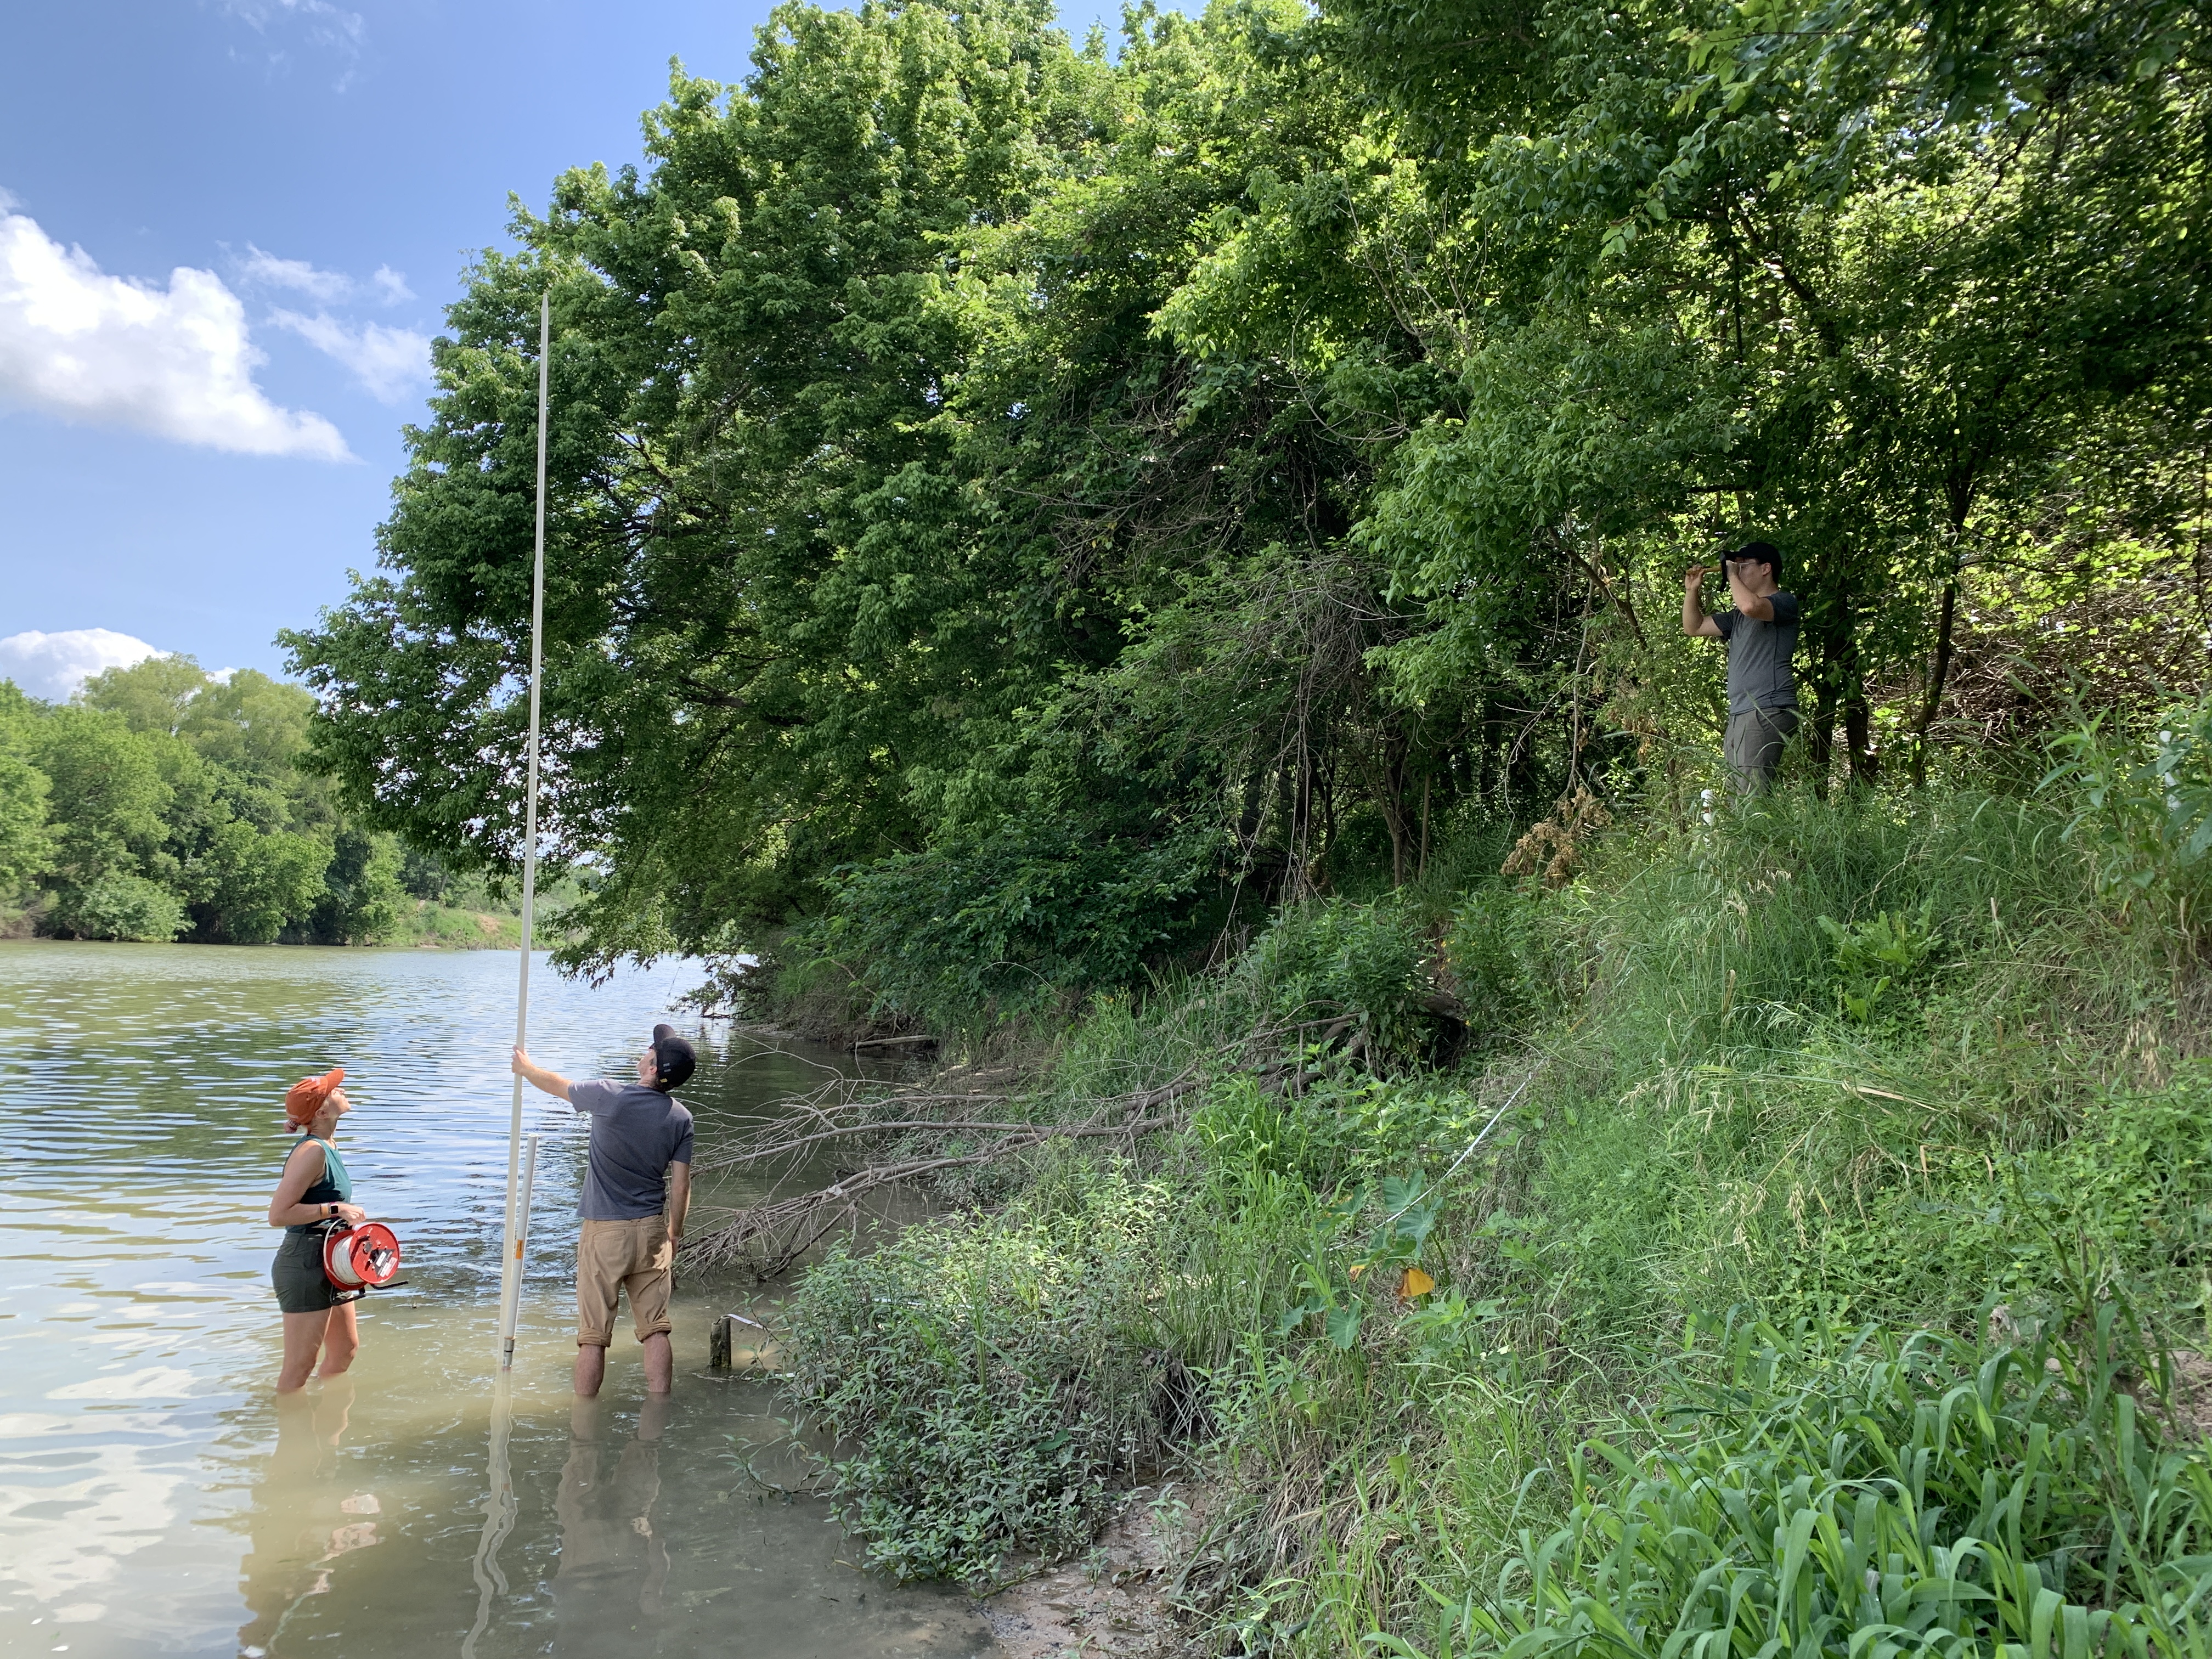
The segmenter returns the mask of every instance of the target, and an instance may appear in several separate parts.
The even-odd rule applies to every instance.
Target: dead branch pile
[[[957,1169],[993,1164],[1052,1141],[1121,1139],[1129,1144],[1184,1124],[1193,1097],[1215,1079],[1240,1071],[1253,1073],[1262,1091],[1299,1091],[1317,1068],[1320,1056],[1352,1029],[1351,1018],[1330,1021],[1309,1042],[1310,1025],[1260,1031],[1191,1063],[1169,1083],[1101,1098],[1086,1115],[1046,1121],[1024,1120],[1021,1111],[1024,1079],[1019,1073],[949,1073],[904,1086],[842,1077],[803,1097],[779,1103],[775,1115],[737,1143],[696,1162],[695,1174],[738,1168],[770,1176],[770,1195],[684,1242],[683,1260],[700,1268],[744,1265],[762,1280],[782,1273],[835,1227],[857,1223],[893,1190]],[[817,1179],[823,1156],[865,1146],[890,1155],[836,1172],[830,1182],[783,1197],[776,1190],[811,1169]],[[1297,1045],[1285,1055],[1286,1037]]]

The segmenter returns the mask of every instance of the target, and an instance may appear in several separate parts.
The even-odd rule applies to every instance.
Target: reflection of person
[[[628,1291],[637,1338],[643,1344],[648,1393],[663,1395],[672,1389],[673,1364],[668,1312],[674,1261],[688,1207],[694,1130],[691,1113],[670,1097],[696,1070],[692,1046],[661,1024],[636,1063],[637,1083],[573,1082],[534,1063],[520,1047],[514,1051],[512,1069],[544,1091],[566,1099],[592,1117],[587,1175],[580,1205],[581,1223],[577,1255],[578,1344],[573,1384],[578,1395],[593,1396],[601,1386],[621,1289]]]
[[[605,1659],[609,1654],[646,1650],[639,1625],[659,1618],[670,1568],[666,1542],[654,1527],[653,1512],[659,1488],[659,1443],[674,1403],[665,1395],[653,1395],[644,1401],[637,1434],[607,1472],[605,1407],[596,1400],[578,1400],[572,1409],[572,1441],[555,1503],[562,1539],[554,1586],[557,1624],[553,1651]]]
[[[1799,715],[1791,665],[1798,631],[1799,607],[1796,596],[1778,588],[1778,550],[1765,541],[1753,541],[1723,557],[1734,610],[1708,616],[1702,607],[1701,585],[1707,568],[1693,565],[1684,574],[1683,629],[1691,637],[1718,638],[1726,643],[1729,719],[1725,743],[1725,759],[1738,787],[1754,792],[1771,787],[1786,744],[1796,728]]]
[[[270,1651],[284,1623],[307,1598],[328,1592],[337,1557],[377,1543],[378,1501],[372,1493],[335,1498],[329,1483],[340,1467],[331,1451],[340,1444],[354,1397],[354,1382],[343,1377],[333,1380],[313,1399],[296,1392],[278,1398],[278,1441],[255,1499],[248,1552],[240,1563],[241,1595],[252,1616],[239,1633],[240,1653],[254,1659]]]
[[[339,1220],[356,1225],[367,1218],[364,1208],[353,1203],[350,1177],[334,1143],[337,1122],[351,1108],[342,1086],[343,1067],[295,1084],[284,1097],[288,1127],[304,1133],[289,1156],[267,1214],[269,1225],[287,1230],[270,1272],[283,1321],[284,1353],[277,1388],[281,1395],[303,1388],[320,1352],[325,1378],[344,1373],[358,1351],[359,1342],[355,1306],[327,1279],[321,1255],[330,1224]]]

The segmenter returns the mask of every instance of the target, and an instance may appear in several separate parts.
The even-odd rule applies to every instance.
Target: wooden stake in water
[[[547,434],[549,406],[550,291],[542,296],[538,409],[535,534],[531,616],[531,645],[521,930],[515,1046],[526,1048],[530,969],[533,941],[542,665],[542,633],[546,514]],[[521,1152],[524,1079],[519,1074],[513,1079],[500,1321],[501,1370],[512,1368],[518,1318],[527,1212],[519,1205],[518,1175]]]

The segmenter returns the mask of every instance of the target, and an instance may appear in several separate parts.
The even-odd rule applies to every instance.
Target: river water
[[[792,1472],[766,1379],[707,1369],[710,1316],[759,1305],[740,1282],[681,1282],[676,1302],[677,1391],[665,1410],[649,1405],[625,1311],[597,1407],[573,1405],[570,1264],[585,1132],[564,1103],[532,1094],[526,1122],[544,1133],[518,1359],[510,1387],[495,1387],[495,1328],[516,957],[512,954],[24,943],[0,943],[0,1636],[9,1652],[109,1656],[592,1655],[962,1656],[988,1653],[989,1636],[962,1596],[862,1577],[820,1500],[778,1495]],[[407,1286],[368,1298],[354,1370],[281,1409],[272,1397],[281,1339],[267,1269],[278,1237],[263,1215],[288,1146],[278,1103],[292,1079],[343,1064],[355,1109],[340,1133],[357,1197],[405,1242]],[[567,1074],[623,1076],[654,1019],[671,1018],[701,1047],[701,1072],[682,1093],[696,1115],[702,1157],[734,1122],[829,1075],[839,1055],[717,1037],[674,1006],[696,977],[682,966],[623,974],[599,989],[532,972],[533,1054]],[[704,1187],[697,1206],[742,1202],[743,1188]],[[493,1496],[495,1454],[511,1478],[511,1504]]]

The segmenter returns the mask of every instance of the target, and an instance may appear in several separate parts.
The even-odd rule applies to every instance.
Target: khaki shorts
[[[606,1347],[611,1346],[619,1288],[628,1291],[637,1339],[672,1331],[668,1310],[672,1288],[673,1254],[663,1215],[624,1220],[582,1220],[577,1256],[578,1345]]]

